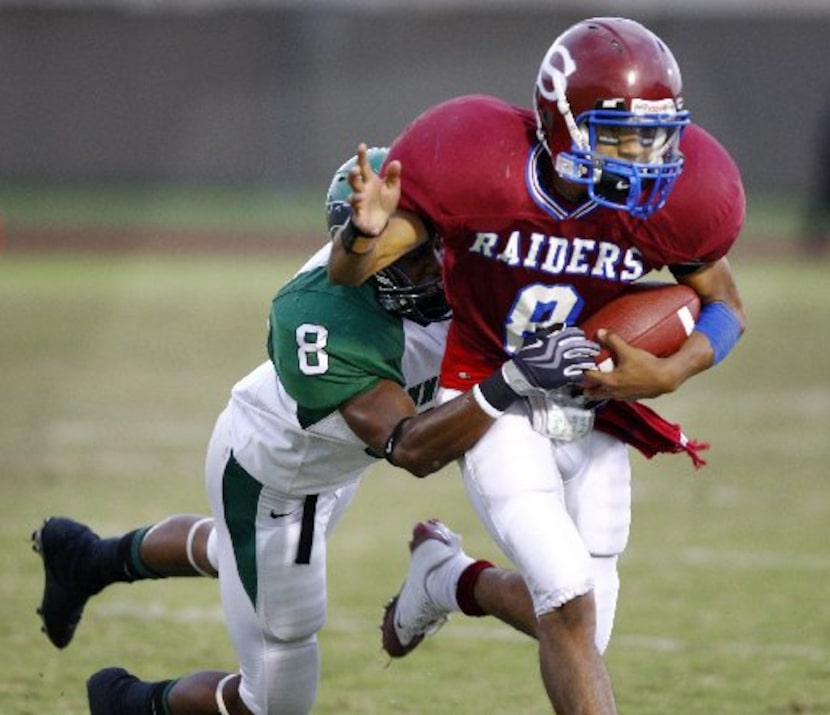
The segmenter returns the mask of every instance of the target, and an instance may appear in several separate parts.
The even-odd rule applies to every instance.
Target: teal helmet
[[[446,300],[441,279],[434,277],[416,285],[410,278],[404,267],[407,262],[425,257],[427,253],[434,256],[433,241],[414,249],[391,265],[377,272],[372,278],[378,303],[388,312],[412,320],[422,325],[447,320],[452,316]],[[333,238],[338,229],[344,225],[351,215],[351,207],[349,200],[352,190],[348,180],[349,173],[356,163],[356,157],[352,157],[337,169],[332,179],[326,198],[326,217],[329,234]],[[388,148],[375,147],[368,150],[368,158],[373,171],[379,173],[388,153]]]
[[[348,200],[352,192],[348,179],[350,170],[356,165],[357,158],[353,156],[339,167],[333,175],[326,197],[326,217],[329,234],[333,238],[336,232],[348,219],[351,215],[351,207]],[[379,173],[388,153],[389,149],[385,147],[373,147],[368,150],[368,158],[373,171]]]

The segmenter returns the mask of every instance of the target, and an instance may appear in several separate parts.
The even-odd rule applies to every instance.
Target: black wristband
[[[340,236],[341,243],[345,252],[349,254],[358,255],[362,255],[367,252],[355,252],[354,245],[357,239],[366,239],[371,240],[377,237],[363,233],[359,228],[355,226],[350,216],[340,230]]]
[[[399,421],[386,441],[384,445],[383,452],[384,458],[391,464],[396,465],[392,458],[392,454],[397,443],[407,422],[413,418],[411,417],[405,417]]]
[[[501,370],[497,370],[492,375],[476,386],[477,392],[486,402],[490,407],[499,412],[505,411],[518,397],[517,393],[509,387],[503,375]]]

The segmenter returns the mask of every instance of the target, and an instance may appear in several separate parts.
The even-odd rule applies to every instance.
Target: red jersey
[[[552,183],[551,160],[537,139],[534,113],[490,97],[469,95],[438,105],[417,118],[393,143],[387,160],[400,159],[403,167],[401,209],[418,214],[442,242],[444,284],[453,317],[442,368],[442,385],[462,391],[491,374],[521,343],[524,334],[557,323],[578,324],[652,269],[698,261],[713,261],[725,255],[737,237],[745,217],[745,200],[739,172],[726,151],[702,128],[689,126],[680,143],[687,162],[665,206],[648,220],[635,219],[627,213],[602,207],[589,200],[575,205],[548,190]]]

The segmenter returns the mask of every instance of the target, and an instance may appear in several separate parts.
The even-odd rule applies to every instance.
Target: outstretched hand
[[[399,161],[393,161],[388,164],[383,177],[378,176],[372,168],[368,156],[368,146],[362,142],[357,149],[357,163],[350,171],[348,180],[353,192],[349,199],[352,209],[352,223],[359,232],[366,236],[377,236],[382,233],[397,206],[401,192],[401,165]]]

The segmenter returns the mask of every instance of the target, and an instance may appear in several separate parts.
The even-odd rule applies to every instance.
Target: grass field
[[[234,668],[234,658],[221,620],[215,581],[167,581],[113,587],[92,602],[73,644],[64,652],[55,651],[39,632],[40,562],[29,549],[29,533],[49,514],[64,514],[86,521],[107,536],[176,512],[207,510],[201,479],[204,446],[231,385],[264,357],[264,320],[273,291],[300,263],[301,255],[166,256],[133,254],[69,256],[8,254],[0,258],[0,391],[0,445],[2,452],[0,543],[0,631],[4,664],[0,678],[0,711],[6,715],[86,713],[84,681],[95,669],[116,663],[154,680],[204,668]],[[696,472],[685,457],[634,458],[634,523],[630,547],[621,564],[623,586],[615,633],[607,656],[623,714],[636,715],[770,715],[830,713],[830,494],[826,481],[830,454],[830,356],[824,331],[830,310],[829,265],[747,260],[735,266],[749,309],[751,329],[731,359],[656,404],[694,436],[712,442],[708,467]],[[495,621],[456,619],[409,658],[389,664],[380,651],[377,627],[382,604],[397,588],[406,568],[408,531],[417,519],[438,515],[463,533],[467,550],[500,562],[465,501],[453,467],[421,482],[381,464],[371,470],[331,545],[329,622],[321,635],[324,671],[317,714],[536,714],[548,712],[537,671],[534,645]]]

